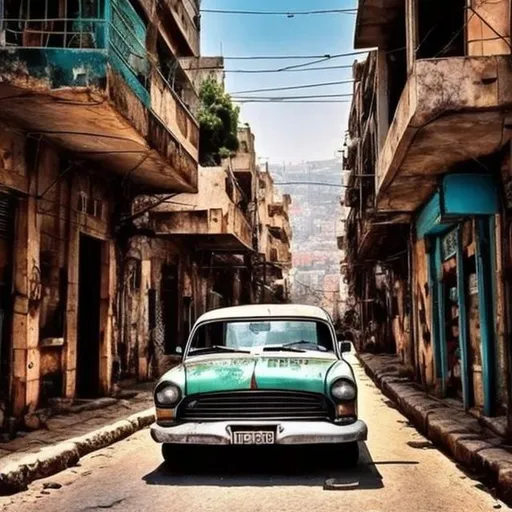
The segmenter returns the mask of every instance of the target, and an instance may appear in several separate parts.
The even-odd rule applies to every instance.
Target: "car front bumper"
[[[284,445],[297,445],[343,443],[347,443],[366,440],[368,431],[366,424],[359,420],[352,424],[346,425],[338,425],[328,422],[317,421],[313,422],[285,421],[280,422],[256,421],[252,422],[244,421],[186,423],[174,426],[164,427],[154,423],[151,427],[151,435],[154,441],[160,443],[202,445],[232,445],[231,428],[242,427],[250,427],[256,430],[263,430],[270,428],[276,428],[275,444]]]

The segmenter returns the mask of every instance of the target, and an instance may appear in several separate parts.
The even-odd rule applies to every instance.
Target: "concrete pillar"
[[[141,262],[141,284],[139,292],[140,296],[139,305],[138,332],[139,333],[138,348],[138,380],[147,380],[149,371],[148,363],[149,365],[149,347],[150,339],[148,309],[148,291],[151,287],[151,259],[146,259]]]
[[[378,154],[381,154],[386,138],[390,122],[389,115],[388,81],[388,73],[387,54],[383,51],[377,51],[377,82],[376,86],[377,102],[377,115],[378,137]]]
[[[116,263],[114,242],[110,241],[105,241],[102,245],[101,281],[100,302],[100,358],[99,365],[100,373],[100,391],[102,395],[107,395],[111,392],[112,378],[112,361],[113,315],[113,300],[116,290]]]
[[[40,389],[39,354],[38,344],[39,340],[39,305],[41,288],[39,258],[40,246],[40,232],[39,217],[37,213],[36,186],[36,171],[29,178],[29,192],[32,197],[20,201],[17,215],[16,238],[14,245],[14,297],[12,335],[13,357],[13,370],[11,375],[13,412],[14,416],[19,417],[27,412],[32,412],[38,407]]]
[[[65,372],[64,375],[64,394],[66,398],[73,398],[75,394],[76,382],[76,362],[77,340],[78,314],[78,292],[79,270],[79,244],[80,236],[77,224],[77,213],[70,209],[69,212],[70,218],[68,236],[68,279],[67,300],[65,330],[64,335],[65,340],[64,363]],[[71,199],[74,194],[70,194]]]
[[[406,43],[407,65],[408,73],[412,71],[416,57],[416,49],[418,45],[417,13],[417,0],[406,0],[406,10],[405,14],[406,20]]]

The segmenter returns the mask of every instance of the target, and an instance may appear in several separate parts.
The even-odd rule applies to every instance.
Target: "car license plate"
[[[275,431],[254,431],[244,430],[242,431],[236,431],[232,432],[232,444],[237,445],[267,445],[275,443]]]

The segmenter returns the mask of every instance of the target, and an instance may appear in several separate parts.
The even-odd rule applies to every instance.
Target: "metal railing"
[[[28,19],[24,18],[8,19],[0,19],[0,46],[17,47],[44,48],[106,49],[106,29],[107,21],[103,19],[71,18],[58,18]]]
[[[156,73],[173,95],[182,108],[195,120],[195,112],[197,105],[185,103],[183,96],[177,92],[163,74],[158,64],[152,60],[145,47],[145,41],[140,41],[129,22],[117,7],[113,4],[111,21],[100,18],[42,18],[38,19],[16,18],[0,18],[0,47],[90,50],[108,50],[113,58],[112,64],[120,71],[131,86],[149,92],[152,72]],[[149,107],[149,96],[144,94],[145,98],[141,98]]]

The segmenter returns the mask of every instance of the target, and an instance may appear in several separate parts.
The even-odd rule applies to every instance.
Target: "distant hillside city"
[[[344,312],[346,295],[344,286],[340,279],[340,262],[342,254],[337,245],[337,238],[340,234],[342,213],[340,198],[344,192],[341,178],[341,159],[314,161],[292,164],[270,165],[269,168],[281,192],[292,195],[292,203],[289,211],[293,234],[292,250],[293,256],[292,287],[292,301],[324,306],[335,320]],[[324,184],[332,184],[332,187]]]

